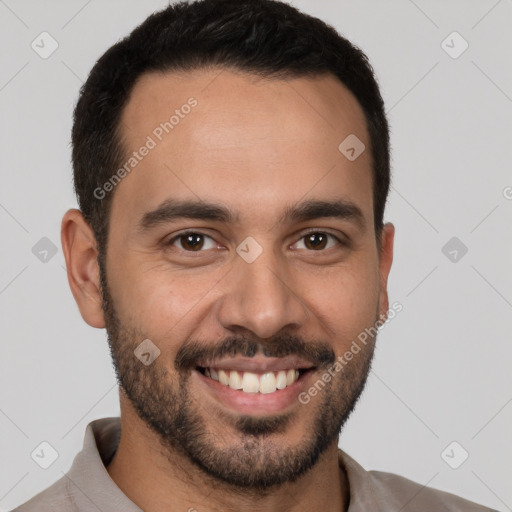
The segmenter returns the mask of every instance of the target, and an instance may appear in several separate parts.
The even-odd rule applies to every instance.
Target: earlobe
[[[65,258],[69,285],[84,321],[93,327],[100,328],[105,327],[104,313],[101,304],[101,290],[99,268],[97,261],[98,249],[93,231],[78,209],[70,209],[64,215],[61,226],[61,241]]]
[[[393,250],[395,229],[393,224],[387,222],[383,227],[381,235],[381,240],[379,256],[380,289],[379,308],[380,319],[386,320],[389,308],[389,302],[387,288],[388,277],[392,265],[393,257]]]

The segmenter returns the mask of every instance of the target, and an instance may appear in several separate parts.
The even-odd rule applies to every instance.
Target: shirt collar
[[[121,417],[110,417],[95,420],[89,423],[86,429],[82,451],[77,454],[70,470],[66,475],[70,485],[78,489],[90,505],[104,512],[116,512],[120,510],[127,512],[143,512],[122,491],[111,478],[106,468],[116,451],[119,443],[121,431]],[[378,512],[375,491],[370,474],[344,451],[338,448],[338,455],[340,467],[345,470],[350,490],[350,503],[348,512]]]
[[[72,486],[77,487],[88,504],[103,512],[117,512],[121,510],[128,512],[143,512],[122,491],[111,478],[106,467],[115,453],[120,440],[121,426],[120,416],[95,420],[88,424],[86,429],[82,451],[78,453],[67,476]]]

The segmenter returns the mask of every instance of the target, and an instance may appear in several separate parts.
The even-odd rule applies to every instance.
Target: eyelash
[[[198,235],[209,238],[213,240],[211,236],[206,234],[199,231],[189,230],[190,231],[185,231],[175,236],[165,243],[166,246],[172,246],[174,242],[182,238],[192,234]],[[327,235],[335,239],[339,246],[346,246],[349,244],[343,241],[337,236],[327,231],[317,230],[312,230],[303,234],[299,239],[300,240],[312,234],[318,233]],[[189,251],[185,249],[178,249],[184,252],[191,253],[196,253],[205,252],[205,250],[193,251]],[[318,251],[310,250],[307,252],[323,252],[329,249],[323,249]],[[330,249],[334,247],[328,248]]]

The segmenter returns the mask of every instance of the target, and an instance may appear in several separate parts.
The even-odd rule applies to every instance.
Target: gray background
[[[365,467],[399,473],[421,483],[458,494],[501,511],[512,510],[512,388],[511,384],[512,252],[511,236],[512,204],[512,70],[510,65],[512,6],[511,0],[459,1],[360,1],[296,0],[292,4],[327,21],[366,52],[374,66],[388,110],[392,134],[394,178],[386,218],[397,227],[395,260],[390,278],[390,300],[400,302],[404,309],[382,329],[373,370],[363,397],[341,437],[340,446]],[[72,192],[69,143],[72,110],[79,88],[94,63],[107,48],[167,2],[161,1],[28,1],[0,0],[0,56],[1,160],[0,219],[2,242],[0,273],[0,324],[3,352],[0,362],[0,461],[0,510],[11,509],[61,477],[82,445],[85,427],[92,419],[119,414],[117,388],[104,332],[85,325],[69,290],[60,243],[60,219],[67,208],[77,206]],[[41,469],[29,455],[43,441],[49,442],[60,455],[48,469]],[[448,55],[441,43],[455,30],[470,44],[467,50],[455,59]],[[56,51],[45,60],[30,47],[45,30],[59,43]],[[51,240],[58,252],[42,262],[31,250],[44,236]],[[445,44],[460,53],[462,41],[451,36]],[[455,470],[447,464],[460,462],[464,449],[470,457]],[[452,441],[459,443],[446,457],[440,456]],[[457,244],[443,253],[442,248],[454,236]],[[469,249],[462,256],[460,241]]]

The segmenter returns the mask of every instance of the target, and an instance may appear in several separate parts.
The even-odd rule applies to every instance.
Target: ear
[[[102,308],[99,266],[97,262],[98,249],[94,233],[80,211],[76,209],[70,209],[64,215],[61,226],[61,241],[65,258],[69,285],[84,321],[92,327],[101,328],[106,327]]]
[[[393,259],[393,249],[395,229],[393,224],[387,222],[383,227],[380,237],[379,267],[380,281],[379,312],[379,318],[386,321],[389,308],[389,302],[387,288],[388,278]]]

